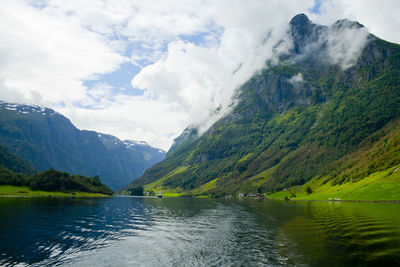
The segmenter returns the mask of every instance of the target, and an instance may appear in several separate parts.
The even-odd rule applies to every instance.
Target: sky
[[[295,14],[304,13],[316,23],[330,25],[339,19],[346,18],[360,22],[373,34],[388,41],[400,43],[400,0],[328,0],[324,1],[300,0],[172,0],[168,1],[142,0],[3,0],[0,16],[0,100],[11,102],[40,105],[52,108],[69,118],[73,124],[79,128],[115,135],[121,139],[143,140],[153,146],[168,150],[174,139],[188,126],[198,127],[202,133],[213,123],[231,110],[233,105],[232,98],[238,88],[256,72],[264,67],[266,60],[276,61],[278,55],[290,48],[287,33],[288,23]]]

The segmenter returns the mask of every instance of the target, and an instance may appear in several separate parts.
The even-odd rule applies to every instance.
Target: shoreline
[[[25,186],[0,185],[0,198],[3,197],[5,198],[10,197],[24,197],[22,198],[31,197],[44,197],[48,198],[57,197],[57,198],[62,197],[109,197],[115,195],[108,195],[100,193],[89,192],[77,191],[69,192],[53,191],[31,190],[29,187]]]
[[[306,199],[294,198],[290,199],[278,198],[263,197],[258,199],[254,197],[234,198],[225,198],[223,197],[219,198],[193,196],[188,198],[207,199],[213,199],[236,200],[261,200],[284,201],[288,201],[311,202],[337,202],[335,203],[342,202],[352,202],[371,203],[375,203],[400,204],[400,200],[353,200],[331,199]],[[119,195],[117,194],[112,196],[119,197],[125,197],[148,198],[153,198],[157,199],[157,197],[155,196],[143,196],[123,195]],[[173,196],[163,196],[162,199],[167,198],[181,199],[185,199],[189,197]]]
[[[272,198],[270,198],[267,197],[262,199],[263,200],[271,200],[290,201],[300,201],[307,202],[305,201],[314,202],[354,202],[373,203],[385,203],[400,204],[400,200],[350,200],[334,199],[328,200],[330,199],[295,199],[297,198],[292,199]]]
[[[94,193],[79,192],[79,194],[73,195],[72,193],[56,192],[48,192],[51,194],[44,195],[26,194],[22,195],[8,194],[0,194],[0,198],[87,198],[94,197],[98,198],[113,197],[126,197],[149,198],[156,198],[158,197],[144,196],[140,196],[118,195],[109,195]],[[330,200],[324,199],[292,199],[272,198],[266,197],[258,199],[256,198],[211,198],[211,197],[207,199],[215,199],[238,200],[258,200],[283,201],[288,202],[292,201],[297,202],[327,202],[338,203],[342,202],[363,203],[373,203],[396,204],[400,204],[400,200],[344,200],[334,199]],[[162,198],[169,198],[184,199],[187,197],[169,197],[167,196]],[[193,196],[192,198],[204,199],[204,197],[199,197]],[[61,193],[64,195],[57,195]]]
[[[10,195],[0,194],[0,198],[75,198],[94,197],[100,197],[98,198],[105,197],[114,197],[114,195],[98,195],[94,193],[93,194],[95,195],[83,195],[85,194],[79,195],[51,195],[53,194],[45,195]]]

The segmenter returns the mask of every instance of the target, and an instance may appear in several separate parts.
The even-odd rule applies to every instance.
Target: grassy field
[[[38,196],[49,197],[47,196],[56,197],[104,197],[109,195],[95,193],[79,192],[63,193],[65,192],[51,192],[47,191],[31,190],[29,187],[23,186],[22,186],[0,185],[0,197],[3,196]]]
[[[162,191],[162,196],[165,197],[179,197],[183,195],[185,193],[180,193],[172,192],[164,191],[163,193]]]
[[[382,172],[376,172],[365,178],[356,182],[350,182],[332,186],[331,181],[327,181],[325,177],[311,180],[302,186],[287,188],[286,190],[267,195],[268,198],[277,199],[308,200],[332,200],[355,201],[400,201],[400,165]],[[162,192],[163,197],[179,197],[191,195],[197,197],[212,197],[208,194],[201,195],[208,190],[214,188],[219,178],[217,178],[200,187],[191,191],[187,191],[168,188],[158,187],[153,189],[155,193]],[[252,182],[259,182],[258,180],[264,181],[271,170],[269,170],[255,177],[251,178]],[[311,188],[312,193],[307,192],[307,187]]]
[[[182,166],[178,167],[166,175],[152,183],[146,185],[143,187],[147,190],[156,189],[161,189],[162,187],[162,183],[170,177],[175,176],[173,175],[179,174],[186,171],[188,168],[188,166]]]
[[[289,188],[285,191],[278,192],[267,196],[271,198],[283,199],[286,197],[291,199],[306,200],[333,200],[362,201],[400,201],[400,170],[398,168],[391,168],[385,171],[374,173],[367,177],[359,181],[346,183],[339,185],[332,186],[330,182],[324,183],[324,178],[317,179],[313,179],[301,187]],[[312,193],[307,194],[306,189],[308,187],[312,188]]]

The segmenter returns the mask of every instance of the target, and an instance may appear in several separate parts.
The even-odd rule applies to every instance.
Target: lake
[[[46,266],[237,266],[318,265],[318,266],[379,265],[386,266],[400,264],[400,204],[367,203],[274,201],[165,198],[114,197],[110,198],[13,198],[0,198],[0,266]]]

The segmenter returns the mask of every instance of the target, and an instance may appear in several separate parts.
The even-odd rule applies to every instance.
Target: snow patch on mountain
[[[18,113],[16,114],[33,115],[38,114],[44,116],[54,116],[58,115],[62,116],[61,114],[53,110],[48,108],[35,105],[29,105],[13,103],[8,103],[0,100],[0,108],[1,108],[12,111],[16,111]]]

